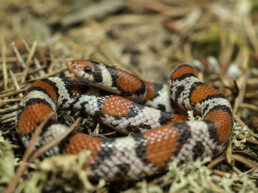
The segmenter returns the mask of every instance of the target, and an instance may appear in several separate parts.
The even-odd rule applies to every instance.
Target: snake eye
[[[84,70],[84,72],[89,73],[93,72],[92,71],[91,67],[87,66],[86,66]]]

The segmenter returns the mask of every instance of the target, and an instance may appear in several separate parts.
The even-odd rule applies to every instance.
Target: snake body
[[[233,125],[232,110],[229,102],[221,92],[203,83],[197,78],[195,70],[189,65],[183,64],[174,69],[170,77],[168,86],[144,81],[129,73],[94,61],[78,60],[68,61],[69,68],[78,78],[61,78],[55,77],[43,79],[33,83],[23,98],[20,104],[22,108],[18,114],[17,128],[23,142],[27,146],[35,129],[46,117],[51,112],[55,113],[45,125],[40,136],[37,141],[36,148],[48,143],[69,128],[58,122],[56,113],[58,109],[73,109],[83,111],[109,126],[125,134],[136,133],[126,137],[104,139],[91,136],[81,133],[72,133],[59,144],[45,152],[45,156],[51,156],[59,154],[76,154],[83,150],[91,150],[91,159],[85,162],[85,168],[92,179],[102,178],[108,181],[134,179],[152,175],[166,168],[169,162],[176,160],[184,162],[201,157],[214,156],[222,152],[230,138]],[[186,116],[172,113],[171,104],[179,107],[183,110],[195,110],[201,114],[203,120],[197,121],[187,121]]]

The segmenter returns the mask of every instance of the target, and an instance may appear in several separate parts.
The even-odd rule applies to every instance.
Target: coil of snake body
[[[219,91],[203,83],[197,78],[195,70],[190,65],[184,64],[177,67],[172,71],[168,86],[144,81],[129,73],[97,62],[84,60],[73,60],[68,62],[69,68],[78,78],[61,78],[55,77],[43,79],[33,83],[19,104],[23,107],[18,114],[17,121],[18,132],[25,146],[27,146],[35,129],[46,117],[51,112],[55,113],[45,125],[37,141],[36,148],[41,147],[66,131],[68,127],[58,122],[56,114],[58,109],[73,109],[85,112],[110,127],[125,134],[136,133],[126,137],[104,139],[91,136],[81,133],[73,133],[59,144],[45,152],[45,156],[51,156],[59,154],[76,154],[83,150],[91,150],[91,159],[85,162],[85,168],[88,172],[90,178],[95,179],[103,178],[108,181],[134,179],[152,175],[166,168],[169,162],[176,160],[184,162],[201,157],[214,156],[222,152],[228,143],[233,125],[231,105],[224,95]],[[195,121],[188,121],[186,116],[172,113],[174,104],[184,110],[195,110],[201,114],[203,120]]]

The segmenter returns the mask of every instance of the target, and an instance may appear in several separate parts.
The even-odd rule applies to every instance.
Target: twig
[[[16,89],[16,90],[20,90],[20,86],[19,86],[15,76],[14,75],[11,69],[9,72],[11,76]],[[19,97],[23,97],[23,94],[21,93],[19,93]]]
[[[8,89],[8,77],[7,73],[6,58],[6,48],[4,39],[2,39],[2,67],[3,65],[2,69],[3,75],[4,86],[4,90]]]
[[[158,12],[167,16],[175,17],[185,15],[188,11],[189,13],[189,7],[188,9],[184,8],[173,8],[171,7],[156,1],[152,0],[130,0],[131,3],[140,4],[142,6],[143,6],[148,9]]]
[[[27,81],[27,82],[31,82],[36,80],[40,80],[40,79],[48,77],[62,72],[68,69],[68,67],[64,67],[60,69],[58,69],[56,70],[51,72],[51,73],[46,74],[43,76],[38,77],[28,80]]]
[[[3,109],[0,109],[0,116],[2,114],[6,114],[17,110],[20,109],[20,105],[14,105],[7,108]]]
[[[25,64],[23,59],[20,54],[17,48],[16,47],[15,42],[12,42],[10,45],[16,55],[17,58],[19,62],[23,69],[24,67],[25,69]]]
[[[37,41],[34,41],[32,45],[32,47],[26,62],[25,68],[23,72],[23,76],[21,82],[23,83],[25,82],[29,67],[31,60],[35,52],[37,44]]]
[[[239,96],[236,98],[235,103],[233,109],[233,111],[234,115],[237,111],[239,107],[239,106],[243,101],[245,95],[246,85],[246,74],[244,73],[239,79],[238,86],[239,84],[239,91],[240,89]],[[249,58],[248,52],[248,48],[246,47],[244,47],[243,52],[243,68],[245,72],[246,72],[248,64]]]
[[[73,131],[73,130],[80,120],[80,118],[77,118],[76,120],[71,127],[64,132],[64,133],[53,140],[40,148],[33,154],[29,160],[29,162],[31,162],[41,155],[49,149],[57,144],[61,141],[67,136],[69,135],[69,133]]]
[[[15,99],[10,99],[0,100],[0,104],[10,103],[15,102],[17,102],[21,100],[21,98],[13,98]]]
[[[125,6],[125,1],[119,1],[114,0],[110,1],[103,1],[99,3],[97,3],[80,10],[80,11],[71,14],[66,16],[60,21],[61,25],[65,26],[69,26],[69,25],[87,20],[93,18],[99,18],[103,17],[108,14],[120,9]]]
[[[246,108],[251,110],[258,111],[258,106],[251,104],[247,103],[243,103],[238,106],[241,108]]]
[[[213,160],[207,167],[208,169],[212,169],[214,166],[223,161],[226,159],[226,155],[224,154],[221,155]]]
[[[258,53],[258,43],[257,32],[256,32],[253,24],[252,24],[250,19],[246,17],[245,19],[244,17],[244,24],[246,32],[251,44],[252,44],[254,48],[256,53]]]
[[[212,172],[213,173],[215,174],[223,177],[228,176],[232,176],[232,174],[219,170],[213,169]]]
[[[34,56],[33,59],[34,62],[37,70],[39,71],[40,76],[46,75],[45,74],[45,73],[42,69],[42,67],[37,58]],[[32,51],[31,50],[26,40],[24,39],[22,40],[25,47],[28,52]]]
[[[11,112],[11,113],[4,115],[0,117],[0,123],[3,123],[1,124],[11,122],[16,120],[17,118],[17,112]]]
[[[51,62],[50,66],[48,68],[48,73],[51,73],[53,71],[55,64],[55,57],[53,53],[51,52],[50,54]]]
[[[242,163],[251,168],[256,168],[254,169],[258,170],[258,164],[255,162],[245,158],[245,157],[242,156],[238,154],[234,153],[232,154],[232,158]]]
[[[26,87],[19,90],[13,90],[9,92],[5,93],[1,95],[0,94],[0,98],[3,98],[9,96],[15,95],[25,91],[30,87],[28,86],[26,86]]]

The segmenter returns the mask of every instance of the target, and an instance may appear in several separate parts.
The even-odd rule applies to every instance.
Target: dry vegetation
[[[93,191],[104,192],[257,192],[258,166],[258,34],[258,2],[249,0],[206,1],[176,0],[133,0],[79,1],[60,0],[56,1],[48,0],[41,1],[31,0],[27,1],[17,0],[0,0],[0,37],[1,41],[0,72],[0,192],[11,192],[15,187],[15,192],[89,192]],[[26,150],[21,143],[15,128],[15,114],[20,100],[31,82],[48,76],[73,76],[67,69],[65,62],[68,58],[85,59],[91,59],[115,66],[135,74],[144,79],[155,82],[165,83],[172,68],[181,63],[190,63],[194,58],[210,56],[215,56],[221,61],[230,65],[236,65],[241,71],[240,75],[235,81],[224,75],[200,75],[204,82],[221,90],[231,100],[235,121],[235,126],[231,142],[225,153],[212,160],[201,160],[182,165],[171,163],[168,172],[152,177],[131,182],[108,183],[101,180],[98,184],[93,184],[87,180],[86,172],[82,170],[83,160],[87,159],[88,153],[84,152],[77,156],[65,157],[59,156],[42,161],[37,158],[45,149],[33,153],[33,142],[38,137],[35,135],[30,147]],[[90,134],[105,137],[120,135],[100,125],[89,118],[82,118],[72,125],[78,124],[76,128]],[[60,112],[60,122],[70,125],[81,115],[73,112]]]

